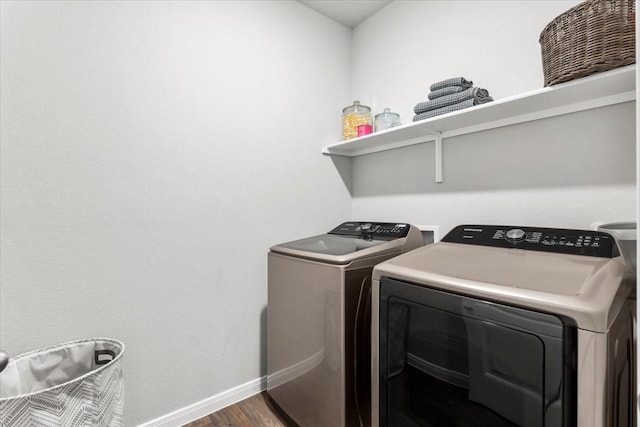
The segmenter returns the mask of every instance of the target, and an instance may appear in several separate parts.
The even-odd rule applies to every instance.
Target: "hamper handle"
[[[110,362],[114,359],[116,355],[114,351],[108,350],[96,350],[94,353],[94,361],[96,365],[102,365],[106,364]],[[106,359],[99,357],[105,355],[110,356],[110,358]]]

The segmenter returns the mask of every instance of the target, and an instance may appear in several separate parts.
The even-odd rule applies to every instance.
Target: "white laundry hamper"
[[[124,346],[122,342],[108,338],[94,338],[69,342],[52,346],[22,354],[11,359],[5,369],[0,372],[0,427],[58,427],[95,426],[123,427],[124,392],[123,375],[121,363]]]

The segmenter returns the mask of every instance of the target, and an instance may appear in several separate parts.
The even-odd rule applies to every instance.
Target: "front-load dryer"
[[[635,300],[629,298],[636,284],[626,279],[627,266],[611,234],[596,231],[484,225],[465,225],[454,228],[441,242],[424,247],[377,265],[373,271],[372,348],[372,426],[437,426],[626,427],[635,425],[635,368],[634,327]]]
[[[268,253],[267,394],[295,423],[305,427],[330,427],[367,425],[370,421],[370,364],[371,274],[373,265],[423,245],[422,233],[416,227],[403,223],[346,222],[340,225],[328,233],[273,246]]]

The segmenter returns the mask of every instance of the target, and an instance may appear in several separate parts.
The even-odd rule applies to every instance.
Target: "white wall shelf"
[[[442,182],[442,139],[561,115],[636,100],[635,83],[636,64],[627,66],[549,87],[547,87],[462,110],[404,125],[398,127],[326,146],[323,149],[323,154],[353,157],[433,141],[435,152],[435,182]]]

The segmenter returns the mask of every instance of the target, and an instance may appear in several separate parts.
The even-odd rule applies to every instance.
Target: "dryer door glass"
[[[407,426],[567,426],[575,419],[575,375],[574,368],[576,331],[554,316],[448,293],[389,279],[383,279],[380,290],[380,334],[379,338],[380,382],[380,426],[402,425]]]

